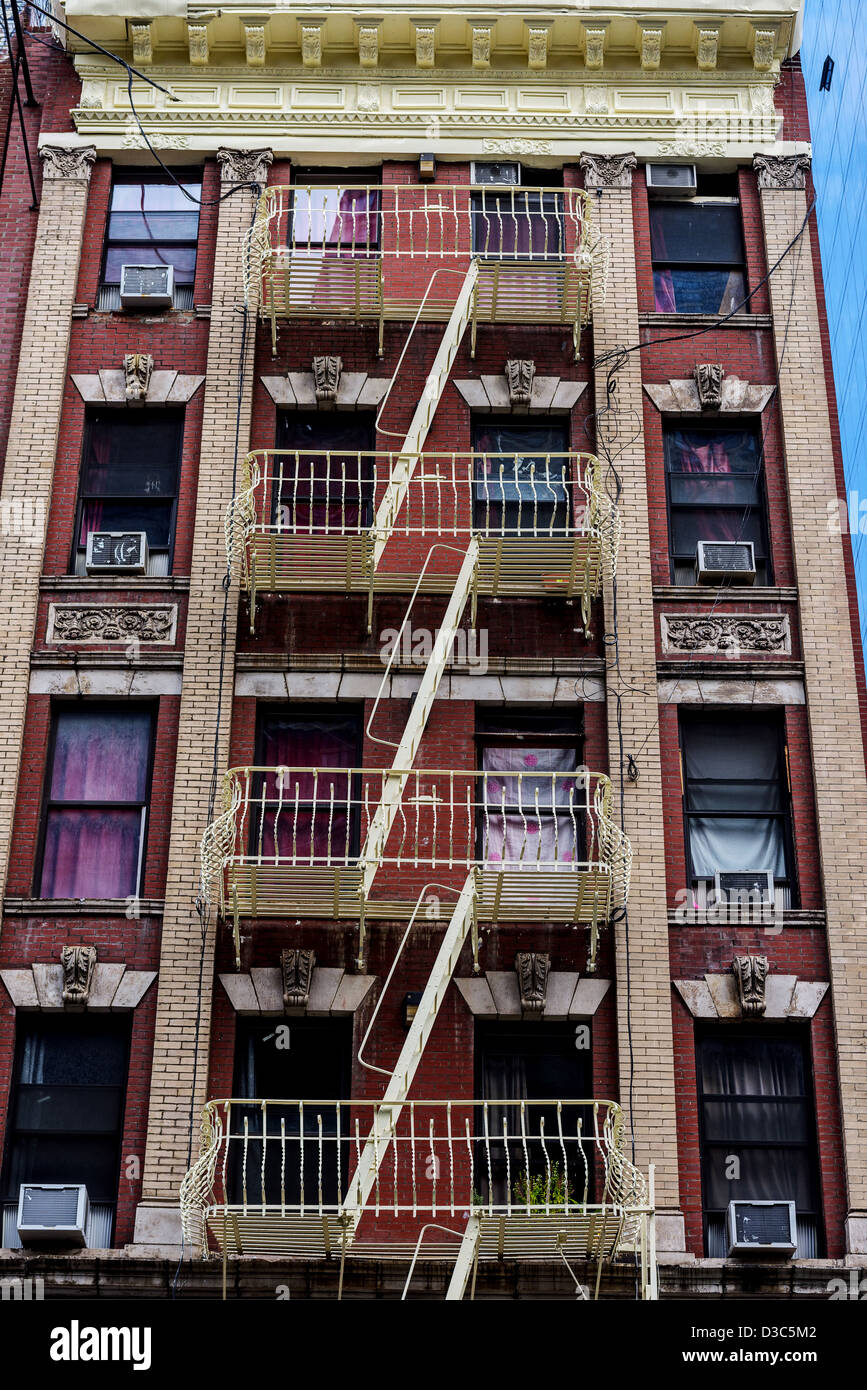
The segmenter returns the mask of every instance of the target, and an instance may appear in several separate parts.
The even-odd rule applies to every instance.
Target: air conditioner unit
[[[753,542],[716,542],[698,541],[697,545],[696,562],[697,582],[705,584],[719,584],[730,578],[746,585],[754,584],[756,577],[755,555]]]
[[[65,1243],[80,1246],[86,1245],[85,1233],[89,1212],[89,1200],[86,1186],[71,1184],[21,1184],[19,1192],[17,1231],[23,1246],[41,1243]]]
[[[749,907],[757,905],[773,907],[775,899],[775,887],[773,871],[759,871],[717,872],[715,876],[715,894],[717,903],[743,904]]]
[[[689,198],[697,193],[697,174],[695,165],[668,163],[646,164],[646,179],[648,190],[657,196],[661,195],[676,198]]]
[[[148,551],[147,534],[143,532],[96,531],[88,533],[85,563],[87,573],[146,573],[148,564]]]
[[[151,264],[135,265],[121,266],[120,301],[124,309],[163,309],[172,307],[174,288],[174,267],[170,265]]]
[[[471,183],[475,185],[485,185],[499,187],[509,187],[518,186],[521,181],[521,167],[519,163],[485,162],[473,162],[471,170]]]
[[[728,1254],[769,1254],[792,1255],[797,1247],[796,1205],[793,1201],[730,1201],[726,1213],[726,1229]]]

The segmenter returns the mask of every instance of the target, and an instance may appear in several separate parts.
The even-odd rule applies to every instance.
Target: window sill
[[[769,314],[757,314],[739,313],[730,318],[722,315],[661,312],[643,312],[638,315],[640,326],[680,328],[686,330],[699,327],[744,328],[752,330],[759,328],[773,328],[773,317]]]
[[[677,602],[697,602],[704,601],[711,603],[733,600],[742,602],[750,599],[762,602],[796,602],[798,598],[798,589],[793,586],[740,586],[732,585],[725,588],[725,597],[721,598],[720,591],[716,586],[708,585],[680,586],[672,585],[654,585],[652,592],[654,601]]]
[[[164,900],[141,898],[137,900],[135,914],[129,911],[133,898],[109,899],[47,899],[10,896],[4,898],[4,916],[35,916],[128,917],[132,920],[153,916],[163,916]]]
[[[190,584],[190,577],[185,575],[161,576],[133,575],[102,576],[74,575],[43,575],[40,580],[40,591],[83,591],[88,593],[101,591],[112,592],[135,590],[146,590],[158,592],[189,592]]]
[[[718,928],[721,923],[722,913],[717,914],[712,907],[709,912],[690,908],[688,919],[684,920],[683,908],[668,908],[668,929],[680,928],[686,930],[694,930],[698,927]],[[787,908],[782,911],[784,929],[793,928],[824,931],[826,926],[826,915],[824,910]],[[749,921],[744,922],[732,921],[723,924],[735,928],[742,927],[752,930],[756,929],[756,924]]]

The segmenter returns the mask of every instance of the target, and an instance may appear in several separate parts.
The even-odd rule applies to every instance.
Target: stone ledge
[[[3,916],[75,916],[88,917],[99,916],[120,917],[136,920],[152,916],[162,916],[164,909],[164,899],[137,899],[135,916],[131,917],[128,911],[130,900],[126,899],[111,900],[93,899],[42,899],[10,895],[5,898],[3,905]]]
[[[737,586],[733,585],[725,589],[725,602],[736,600],[764,603],[796,602],[798,598],[798,589],[793,586]],[[694,602],[698,603],[705,602],[711,605],[720,602],[718,590],[712,586],[698,586],[654,585],[652,591],[654,601]],[[703,616],[700,608],[695,616]]]

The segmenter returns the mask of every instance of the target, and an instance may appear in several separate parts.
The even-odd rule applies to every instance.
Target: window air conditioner
[[[485,185],[501,187],[518,186],[521,181],[521,167],[519,163],[474,162],[471,171],[471,182],[475,185]]]
[[[797,1247],[796,1207],[794,1202],[782,1201],[730,1201],[726,1213],[726,1234],[729,1255],[753,1253],[792,1255]]]
[[[730,872],[718,871],[715,875],[715,895],[717,904],[726,903],[736,905],[741,903],[749,907],[757,904],[774,907],[775,891],[774,877],[772,871],[752,871]]]
[[[646,178],[648,190],[657,196],[661,195],[670,197],[689,198],[697,193],[697,175],[695,166],[686,164],[659,163],[646,165]]]
[[[129,573],[146,573],[148,564],[148,553],[147,534],[143,532],[124,532],[96,531],[88,533],[85,566],[88,574],[124,572]]]
[[[46,1242],[71,1244],[81,1246],[86,1245],[85,1232],[89,1210],[89,1200],[86,1186],[70,1184],[21,1184],[19,1192],[17,1231],[23,1246]]]
[[[753,542],[714,542],[698,541],[697,545],[696,570],[698,583],[718,584],[731,577],[746,585],[755,583],[756,569]]]
[[[125,265],[121,266],[120,299],[122,307],[126,309],[163,309],[172,307],[174,287],[174,267],[170,265],[148,264],[150,265]]]

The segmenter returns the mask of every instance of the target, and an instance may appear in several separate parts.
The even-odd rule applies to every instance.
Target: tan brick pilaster
[[[43,146],[39,151],[43,161],[43,182],[0,498],[0,612],[3,616],[3,649],[0,667],[0,705],[4,713],[0,735],[0,903],[5,893],[29,684],[30,656],[34,638],[45,537],[65,383],[72,319],[94,147]]]
[[[821,361],[820,324],[809,236],[806,232],[770,279],[789,502],[798,591],[807,702],[813,758],[842,1114],[844,1160],[848,1195],[847,1243],[850,1254],[867,1255],[867,884],[867,794],[844,561],[840,536],[829,527],[829,506],[837,496],[828,400]],[[805,183],[806,154],[789,157],[755,156],[768,263],[773,265],[802,226],[807,210]]]
[[[603,459],[607,449],[621,478],[623,529],[617,576],[618,670],[611,669],[606,680],[610,770],[618,796],[621,758],[616,698],[620,696],[624,756],[634,754],[640,771],[637,783],[624,780],[624,824],[635,851],[629,907],[629,1000],[627,996],[627,948],[625,923],[615,924],[620,1101],[630,1113],[637,1165],[655,1164],[659,1249],[671,1252],[685,1249],[684,1224],[679,1209],[678,1159],[665,870],[656,664],[645,462],[640,354],[634,351],[615,374],[616,392],[609,401],[607,386],[609,364],[600,365],[595,372],[598,452]],[[593,340],[596,359],[618,346],[631,346],[639,342],[639,331],[631,183],[634,155],[582,155],[586,189],[594,199],[595,222],[607,243],[610,257],[607,298],[593,307]],[[606,631],[610,641],[614,634],[614,605],[611,585],[605,585]],[[610,665],[616,658],[613,644],[606,650]]]
[[[207,1089],[215,924],[211,919],[204,940],[195,904],[198,889],[199,843],[207,823],[219,705],[221,712],[217,749],[218,777],[225,769],[230,734],[238,589],[230,589],[222,677],[220,662],[226,564],[223,527],[225,509],[232,496],[237,414],[240,402],[238,465],[249,448],[257,303],[248,303],[245,358],[241,374],[241,354],[244,341],[244,245],[257,197],[246,188],[220,203],[219,211],[182,694],[159,974],[159,986],[142,1199],[136,1214],[135,1243],[153,1246],[180,1242],[179,1187],[190,1158],[198,1153],[199,1120]],[[219,150],[223,189],[250,180],[265,183],[271,152]]]

